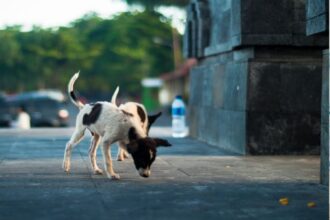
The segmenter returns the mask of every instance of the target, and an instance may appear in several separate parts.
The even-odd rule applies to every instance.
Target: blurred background
[[[76,109],[67,99],[66,90],[68,81],[74,73],[80,71],[80,77],[76,83],[75,88],[80,98],[87,102],[92,102],[98,100],[110,100],[116,86],[120,86],[120,90],[117,103],[122,103],[127,100],[142,102],[150,113],[163,108],[166,114],[175,95],[180,94],[187,100],[188,92],[189,69],[197,63],[194,59],[184,60],[182,56],[182,36],[184,32],[186,15],[185,8],[189,1],[185,0],[74,0],[43,1],[39,0],[21,1],[17,0],[7,1],[0,0],[0,127],[10,127],[12,122],[17,116],[17,108],[23,107],[30,116],[31,120],[31,126],[70,126],[74,124]]]

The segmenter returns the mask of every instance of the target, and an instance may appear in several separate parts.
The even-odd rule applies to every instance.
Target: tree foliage
[[[147,11],[143,12],[126,12],[109,19],[103,19],[94,14],[89,14],[75,21],[68,27],[61,27],[56,30],[34,27],[32,31],[22,32],[19,26],[6,28],[0,31],[0,90],[12,92],[23,90],[32,90],[40,88],[58,88],[64,90],[72,74],[80,70],[81,76],[78,82],[80,91],[93,92],[113,92],[117,85],[121,86],[122,90],[130,95],[136,95],[140,93],[141,85],[140,80],[145,77],[156,76],[173,68],[173,62],[172,49],[157,43],[154,39],[161,39],[165,42],[171,42],[172,30],[169,22],[161,15],[155,12]]]

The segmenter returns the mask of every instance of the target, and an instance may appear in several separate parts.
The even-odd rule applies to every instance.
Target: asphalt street
[[[138,176],[131,159],[121,162],[114,161],[114,168],[122,180],[115,181],[108,179],[103,175],[92,174],[88,158],[88,150],[90,139],[89,135],[73,150],[72,167],[70,174],[66,174],[61,168],[65,144],[72,132],[73,128],[50,129],[42,128],[23,131],[0,129],[0,219],[97,219],[237,219],[328,219],[329,204],[328,199],[328,188],[319,184],[319,156],[247,156],[233,155],[218,148],[190,138],[176,139],[170,137],[170,129],[166,127],[152,127],[151,136],[166,137],[174,145],[170,148],[160,148],[149,179]],[[102,168],[102,156],[99,149],[98,164]],[[117,146],[112,146],[112,155],[116,156]]]

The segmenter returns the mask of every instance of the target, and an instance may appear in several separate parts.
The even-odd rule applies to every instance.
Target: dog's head
[[[150,175],[150,169],[153,162],[155,161],[157,152],[157,148],[161,146],[168,147],[172,145],[166,140],[158,138],[152,138],[148,137],[142,138],[137,138],[136,134],[134,134],[135,130],[136,129],[130,129],[130,141],[128,145],[127,143],[127,151],[131,154],[134,161],[135,166],[140,176],[145,177],[149,177]]]

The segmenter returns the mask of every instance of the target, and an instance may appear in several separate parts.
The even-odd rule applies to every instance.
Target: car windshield
[[[0,109],[7,109],[8,108],[8,104],[4,98],[0,97]]]
[[[49,99],[37,99],[39,100],[34,100],[34,106],[39,108],[50,109],[56,109],[60,107],[61,103],[57,101]]]

